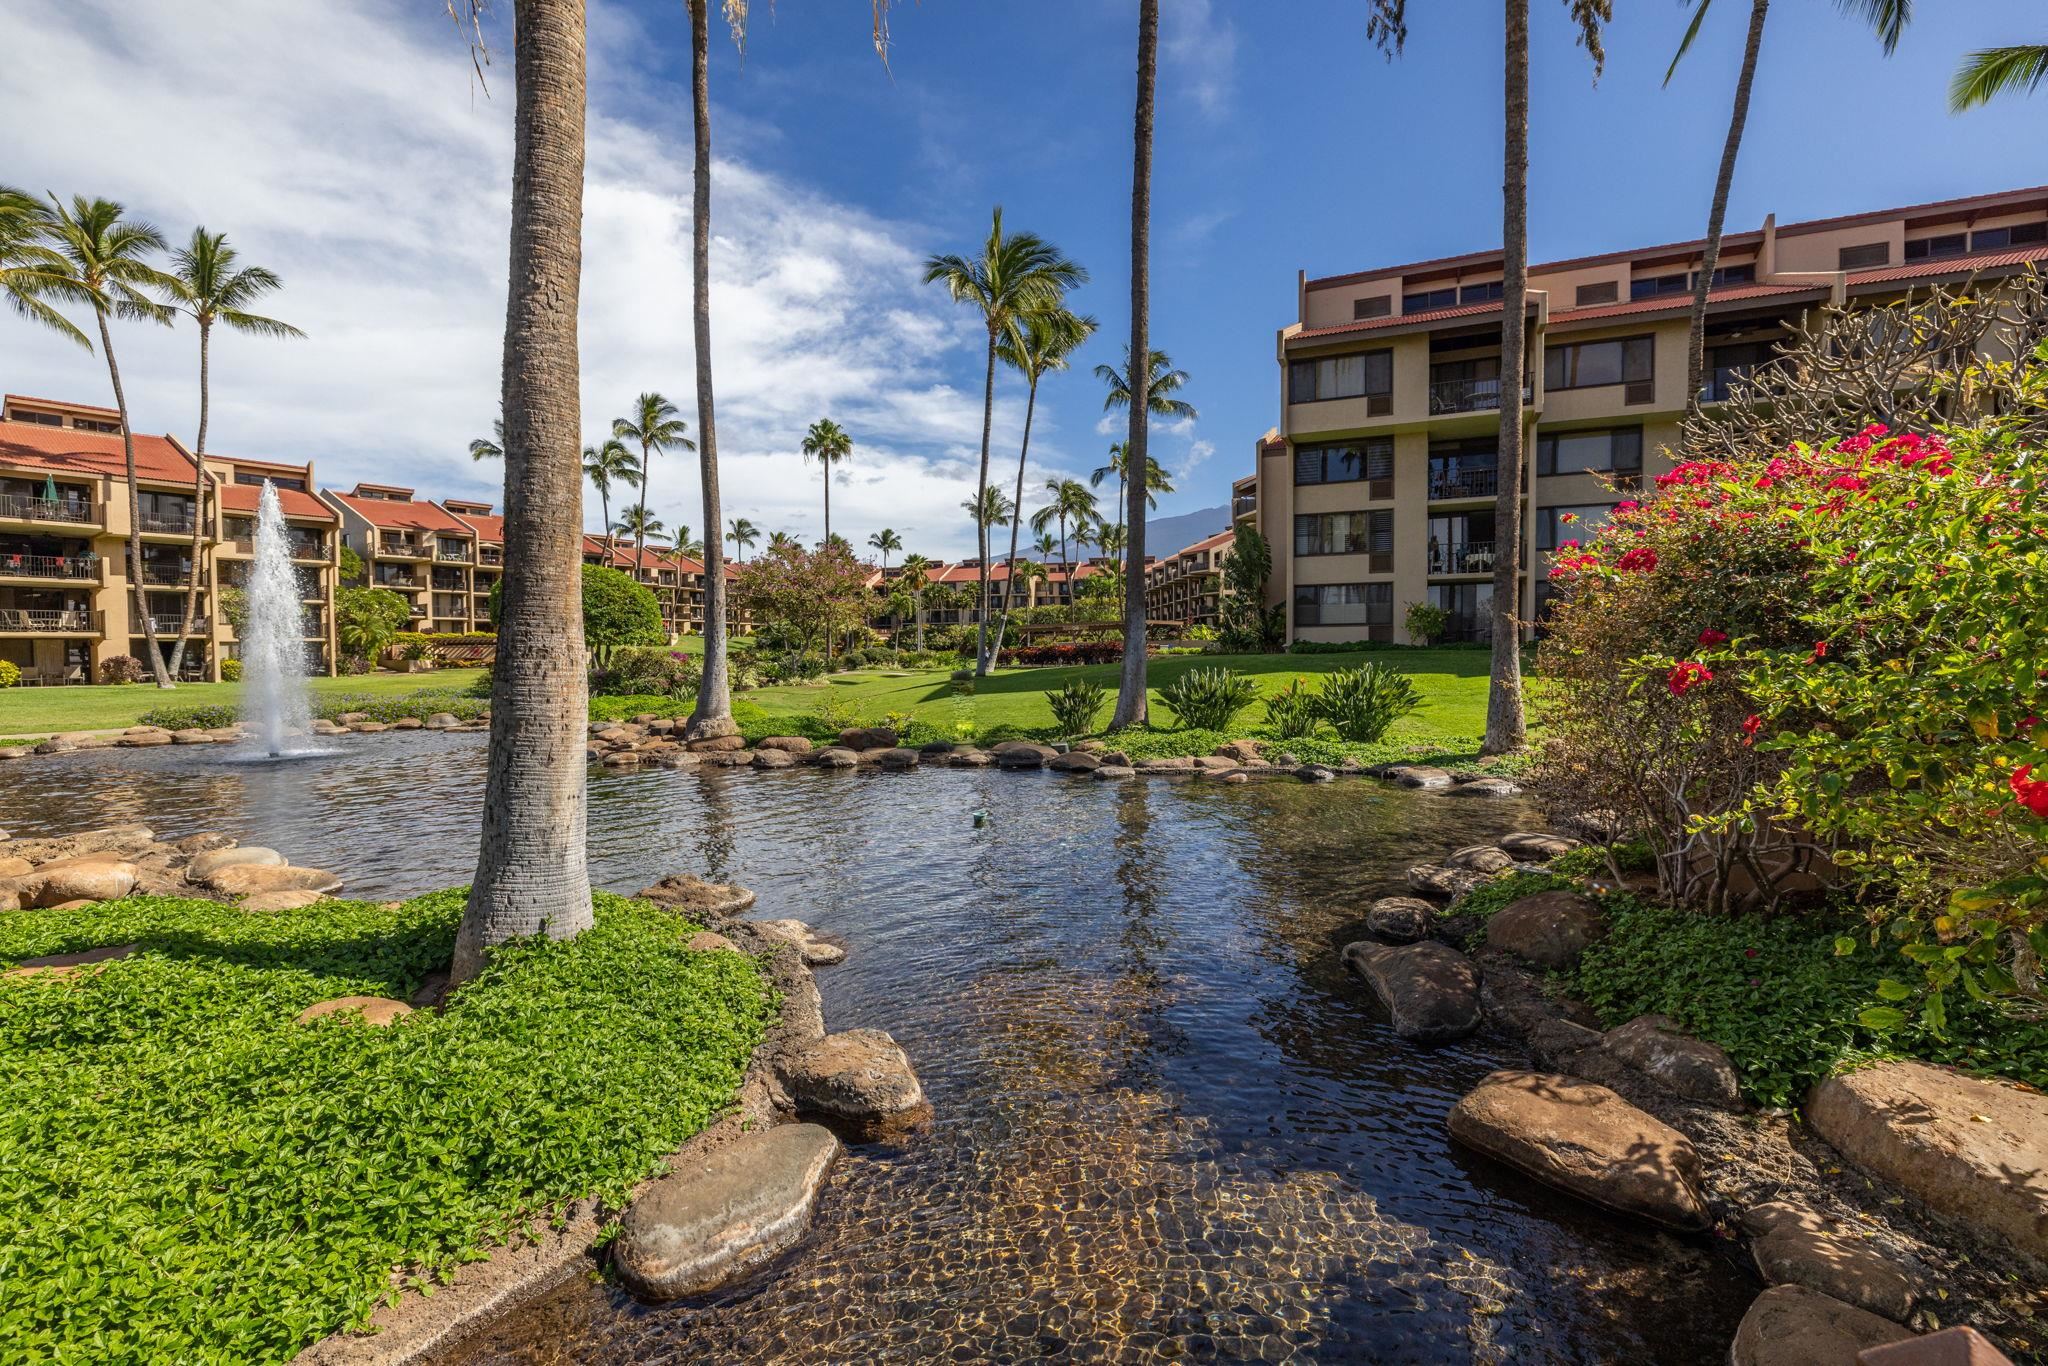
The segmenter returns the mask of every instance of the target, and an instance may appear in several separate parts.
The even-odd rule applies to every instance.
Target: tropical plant
[[[592,675],[590,686],[592,696],[662,696],[678,702],[692,700],[699,684],[696,662],[684,652],[659,648],[629,647],[614,652],[609,661]]]
[[[616,438],[608,438],[602,443],[584,446],[582,453],[582,468],[584,476],[598,493],[601,501],[601,523],[609,540],[612,528],[609,510],[609,499],[613,486],[637,487],[641,480],[637,461],[623,442]]]
[[[149,261],[167,245],[158,230],[145,222],[126,218],[121,204],[76,195],[68,206],[54,196],[42,227],[50,252],[36,286],[40,295],[89,307],[94,316],[119,415],[129,502],[130,530],[128,552],[134,611],[140,618],[150,668],[159,689],[175,686],[159,646],[143,578],[139,484],[130,415],[109,326],[109,317],[168,325],[176,314],[150,292],[171,292],[175,281]]]
[[[726,538],[733,543],[737,552],[736,558],[744,563],[746,550],[757,544],[760,538],[760,530],[747,518],[736,518],[729,523]]]
[[[830,543],[811,551],[793,542],[771,547],[737,571],[734,594],[758,623],[757,632],[779,632],[806,653],[821,647],[836,634],[843,634],[862,624],[872,602],[867,586],[869,567],[859,562],[842,543]]]
[[[1225,732],[1231,729],[1236,717],[1258,697],[1258,688],[1254,679],[1227,668],[1192,668],[1160,691],[1160,701],[1177,716],[1180,728]]]
[[[906,587],[915,624],[915,648],[921,652],[925,649],[925,602],[930,570],[935,567],[934,562],[920,554],[914,553],[906,557],[901,567],[900,582]]]
[[[1317,731],[1322,722],[1321,699],[1309,686],[1305,677],[1297,676],[1281,689],[1265,699],[1267,721],[1276,736],[1283,740],[1295,740],[1309,737]]]
[[[888,558],[890,554],[902,549],[903,543],[899,535],[893,529],[885,528],[869,536],[868,545],[880,554],[882,571],[886,574],[888,567]]]
[[[770,534],[768,548],[772,551],[797,544],[795,538],[787,532],[781,531],[775,531]]]
[[[1030,546],[1038,556],[1047,561],[1051,560],[1056,550],[1061,548],[1060,541],[1050,534],[1041,530],[1036,535]]]
[[[1169,356],[1161,351],[1150,351],[1149,371],[1144,384],[1147,408],[1151,415],[1182,420],[1195,420],[1199,414],[1191,403],[1174,397],[1190,381],[1187,372],[1174,368]],[[1097,364],[1094,373],[1107,387],[1104,403],[1104,412],[1129,409],[1132,392],[1132,349],[1126,345],[1122,370],[1107,364]]]
[[[1266,604],[1271,568],[1270,544],[1256,528],[1248,524],[1235,531],[1230,550],[1222,563],[1219,607],[1220,637],[1232,650],[1264,652],[1279,649],[1285,634],[1285,607],[1280,604]]]
[[[1127,528],[1121,525],[1099,525],[1095,533],[1095,543],[1102,556],[1119,561],[1128,545],[1129,535]]]
[[[1428,646],[1440,639],[1449,630],[1451,618],[1448,609],[1431,602],[1418,600],[1408,603],[1404,613],[1404,626],[1412,642]]]
[[[492,420],[493,435],[489,438],[474,438],[469,442],[468,452],[473,462],[502,459],[504,455],[505,429],[503,418]]]
[[[1352,668],[1335,670],[1325,675],[1316,702],[1317,712],[1346,742],[1371,743],[1379,741],[1394,722],[1419,707],[1422,702],[1407,674],[1372,661]]]
[[[600,565],[578,564],[581,571],[576,618],[591,660],[601,666],[608,664],[616,651],[626,648],[666,645],[667,637],[662,624],[659,601],[652,589],[621,570]],[[497,624],[503,612],[505,580],[501,578],[492,588],[488,601],[489,618]],[[579,672],[584,664],[579,656]]]
[[[1087,678],[1076,678],[1062,688],[1048,692],[1047,699],[1052,714],[1056,735],[1068,740],[1091,733],[1103,704],[1107,699],[1107,691],[1101,684]]]
[[[335,595],[335,618],[337,641],[343,653],[354,660],[373,661],[396,638],[410,620],[410,605],[404,596],[389,589],[369,587],[340,588]]]
[[[1951,110],[1959,113],[1983,105],[2002,94],[2031,94],[2048,80],[2048,44],[2002,46],[1977,50],[1968,54],[1953,77],[1950,89]]]
[[[203,562],[208,519],[198,511],[204,508],[208,476],[204,468],[210,412],[210,338],[215,323],[237,332],[276,338],[302,338],[305,334],[294,325],[248,311],[251,304],[283,285],[277,274],[258,266],[240,266],[238,254],[222,233],[210,233],[198,226],[185,246],[173,253],[168,291],[170,306],[194,319],[198,327],[200,407],[194,451],[194,520],[189,552],[194,565]],[[188,639],[196,632],[201,577],[194,573],[186,587],[180,634],[173,646],[168,671],[174,678],[181,673]]]
[[[1099,326],[1092,317],[1078,315],[1062,306],[1023,312],[1017,326],[998,340],[998,357],[1024,375],[1027,382],[1028,394],[1010,522],[1011,532],[1009,558],[1014,568],[1004,581],[1003,611],[990,653],[991,668],[999,659],[1013,604],[1017,576],[1014,569],[1023,518],[1014,514],[1022,508],[1026,465],[1038,387],[1043,375],[1066,369],[1072,352],[1084,343]]]
[[[964,500],[959,506],[975,521],[985,543],[988,527],[1009,524],[1016,509],[1008,495],[997,486],[989,486],[984,489],[979,498]],[[986,604],[986,593],[981,598]]]
[[[658,523],[648,520],[646,502],[654,455],[670,450],[695,451],[698,445],[687,436],[688,425],[673,403],[657,392],[644,392],[639,395],[629,416],[616,418],[611,426],[614,439],[638,444],[641,452],[638,464],[640,475],[637,522],[622,521],[619,530],[631,530],[637,525],[644,529],[635,531],[635,564],[640,563],[645,538]]]
[[[0,689],[13,688],[20,684],[22,675],[19,666],[11,661],[0,660]]]
[[[851,457],[853,444],[849,435],[833,420],[821,418],[811,424],[801,444],[801,451],[807,463],[814,458],[820,464],[823,474],[824,523],[823,537],[829,539],[832,535],[830,524],[830,488],[833,466]]]
[[[967,505],[977,521],[979,558],[976,669],[985,674],[989,665],[987,642],[990,546],[987,529],[992,519],[976,514],[987,507],[995,370],[1000,343],[1018,336],[1022,316],[1057,307],[1067,291],[1088,279],[1085,269],[1060,254],[1058,248],[1030,233],[1003,234],[1001,207],[993,211],[991,231],[979,254],[971,258],[948,253],[928,257],[922,277],[926,283],[943,283],[954,301],[970,304],[980,312],[987,334],[983,417],[976,497]]]
[[[91,346],[88,336],[51,304],[49,297],[62,294],[60,282],[67,274],[65,263],[46,241],[53,220],[48,205],[25,191],[0,185],[0,292],[11,310],[27,320],[46,326],[89,350]]]
[[[692,536],[691,528],[686,524],[676,526],[671,539],[670,549],[679,554],[701,559],[704,552],[703,539]]]
[[[118,654],[104,657],[99,663],[98,680],[103,685],[130,685],[140,682],[144,672],[142,662],[134,657],[126,654]]]
[[[624,509],[619,520],[611,526],[610,530],[614,535],[632,537],[635,544],[634,564],[637,568],[643,561],[641,551],[647,538],[665,536],[668,529],[660,518],[647,513],[643,503],[637,503]]]
[[[1118,487],[1116,526],[1123,527],[1129,498],[1128,471],[1128,442],[1120,442],[1110,445],[1106,463],[1090,472],[1090,487],[1098,487],[1106,480],[1115,477]],[[1156,509],[1158,495],[1175,491],[1165,470],[1156,460],[1147,458],[1144,501],[1147,509]],[[1091,495],[1088,504],[1089,514],[1094,514],[1094,501]],[[1099,525],[1104,519],[1096,517]]]

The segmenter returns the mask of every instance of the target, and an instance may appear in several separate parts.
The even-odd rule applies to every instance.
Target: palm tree
[[[634,567],[639,569],[645,539],[663,537],[668,530],[659,517],[648,513],[642,503],[624,508],[618,522],[610,527],[611,532],[620,536],[632,536],[635,542]]]
[[[768,548],[772,551],[794,547],[797,543],[794,537],[783,531],[775,531],[769,537]]]
[[[1523,482],[1525,410],[1522,399],[1526,370],[1529,0],[1505,0],[1504,121],[1503,310],[1499,392],[1495,565],[1492,610],[1491,673],[1483,753],[1496,754],[1520,749],[1526,736],[1521,684],[1519,624],[1521,488]],[[1596,80],[1605,64],[1601,25],[1611,18],[1611,0],[1565,0],[1579,29],[1578,40],[1593,60]]]
[[[1055,538],[1051,533],[1035,527],[1037,532],[1031,544],[1033,551],[1044,561],[1051,561],[1056,550],[1063,551],[1064,547],[1059,539]],[[1033,515],[1034,526],[1037,521],[1037,514]]]
[[[473,462],[502,458],[504,453],[505,427],[503,418],[493,420],[493,436],[489,438],[476,438],[469,441],[468,452]]]
[[[202,514],[208,477],[203,469],[210,409],[210,335],[215,322],[235,331],[279,338],[301,338],[306,334],[291,324],[247,311],[247,307],[262,296],[282,287],[281,279],[268,269],[254,266],[238,267],[238,253],[228,244],[225,234],[212,234],[198,226],[186,246],[173,253],[170,296],[171,306],[195,319],[199,334],[200,410],[195,444],[194,525],[190,554],[194,566],[202,563],[206,523]],[[179,635],[174,645],[169,671],[175,677],[181,672],[187,640],[196,625],[200,577],[195,573],[187,587]]]
[[[755,545],[760,537],[759,529],[749,520],[744,518],[736,518],[731,521],[725,538],[733,542],[738,553],[737,557],[743,564],[745,551]]]
[[[2014,45],[1977,50],[1968,55],[1953,77],[1950,89],[1951,110],[1958,113],[1984,105],[1997,96],[2010,93],[2031,93],[2048,80],[2048,45]]]
[[[881,557],[881,567],[885,575],[888,568],[888,558],[891,553],[902,550],[903,544],[900,537],[893,529],[885,528],[871,535],[868,541],[869,547],[878,551]]]
[[[45,295],[65,296],[60,283],[65,276],[65,263],[45,240],[54,221],[48,205],[24,191],[0,185],[0,294],[14,313],[60,333],[90,351],[89,337],[49,302]]]
[[[1170,358],[1166,353],[1155,350],[1150,353],[1150,369],[1146,386],[1148,410],[1152,415],[1190,421],[1198,417],[1198,412],[1191,403],[1172,397],[1190,381],[1187,372],[1173,368]],[[1131,393],[1130,381],[1131,349],[1126,346],[1122,371],[1107,364],[1097,364],[1094,373],[1107,387],[1104,405],[1105,412],[1129,408]]]
[[[1070,355],[1098,329],[1095,318],[1074,313],[1062,306],[1023,313],[1016,328],[1006,333],[998,343],[998,357],[1025,376],[1029,390],[1015,488],[1011,504],[1013,511],[1022,507],[1028,449],[1039,383],[1045,374],[1067,369]],[[991,654],[991,667],[999,658],[1012,607],[1016,578],[1014,567],[1005,579],[1002,619],[998,625]],[[1014,566],[1018,553],[1018,540],[1023,518],[1012,515],[1009,557]]]
[[[582,472],[601,497],[601,524],[610,536],[609,495],[614,484],[637,488],[641,479],[638,463],[624,443],[616,438],[609,438],[600,444],[585,446],[582,453]]]
[[[902,579],[910,595],[916,632],[915,648],[920,652],[924,651],[925,595],[929,582],[929,571],[934,567],[933,562],[921,554],[913,553],[906,557],[902,565]]]
[[[1057,306],[1064,294],[1087,279],[1087,271],[1032,233],[1003,234],[1001,206],[993,211],[991,231],[980,253],[971,259],[950,253],[928,257],[922,277],[926,283],[943,282],[953,300],[970,304],[980,311],[987,333],[983,424],[977,490],[970,509],[986,502],[993,415],[993,390],[999,341],[1018,330],[1020,316]],[[977,519],[980,530],[978,587],[977,674],[987,673],[987,621],[989,602],[987,520]]]
[[[637,442],[641,448],[638,511],[645,519],[647,487],[651,479],[651,460],[656,453],[672,449],[696,451],[696,443],[687,437],[687,423],[678,416],[679,410],[658,392],[642,392],[636,401],[631,416],[614,419],[612,436],[623,441]],[[636,538],[634,562],[638,564],[642,541]]]
[[[1114,443],[1110,446],[1108,462],[1090,473],[1090,486],[1099,486],[1105,479],[1114,476],[1118,481],[1117,516],[1116,526],[1124,525],[1125,504],[1129,497],[1128,474],[1128,443]],[[1158,495],[1174,493],[1175,489],[1163,467],[1154,459],[1147,456],[1144,500],[1147,509],[1157,509]],[[1092,515],[1096,506],[1091,494],[1087,501],[1088,512]]]
[[[1084,526],[1097,515],[1097,502],[1089,487],[1074,479],[1060,477],[1047,480],[1044,490],[1052,495],[1051,501],[1032,515],[1031,526],[1035,532],[1045,533],[1048,527],[1057,524],[1060,559],[1068,562],[1068,525]],[[1040,543],[1040,554],[1050,554],[1050,545]]]
[[[830,486],[833,466],[851,456],[852,444],[850,436],[831,419],[819,419],[810,426],[801,445],[802,453],[807,463],[812,459],[818,460],[824,472],[824,538],[831,537],[830,518]]]
[[[1117,699],[1111,722],[1111,730],[1143,725],[1147,720],[1146,625],[1143,585],[1144,471],[1148,470],[1151,363],[1152,353],[1149,329],[1149,225],[1159,13],[1158,0],[1140,0],[1134,121],[1130,275],[1131,307],[1127,360],[1146,358],[1145,366],[1129,363],[1125,404],[1129,413],[1126,462],[1139,477],[1126,480],[1131,564],[1125,570],[1124,647]]]
[[[1698,409],[1704,377],[1705,323],[1713,275],[1717,269],[1729,192],[1748,114],[1752,87],[1770,0],[1751,0],[1747,37],[1712,198],[1706,235],[1694,289],[1688,343],[1687,404],[1690,412]],[[1876,31],[1886,55],[1892,55],[1910,15],[1911,0],[1835,0],[1838,8],[1864,18]],[[1700,30],[1712,0],[1688,0],[1694,7],[1693,17],[1663,79],[1666,87]]]
[[[677,553],[702,560],[705,545],[702,540],[692,536],[690,527],[686,524],[675,527],[671,540],[671,548]]]
[[[960,506],[984,531],[991,525],[1004,525],[1009,522],[1014,511],[1014,505],[1009,496],[998,487],[991,486],[983,490],[980,497],[963,500]]]
[[[169,325],[176,312],[146,291],[171,292],[175,280],[148,261],[150,256],[167,248],[162,236],[151,224],[125,218],[121,204],[76,195],[68,207],[54,197],[45,229],[54,260],[48,264],[41,292],[92,308],[119,413],[130,507],[129,561],[134,610],[139,616],[153,678],[160,689],[174,686],[160,652],[143,579],[139,492],[134,444],[124,390],[108,324],[109,317]],[[192,573],[199,573],[199,561],[193,560]]]
[[[491,730],[479,858],[455,947],[450,979],[458,985],[477,974],[489,949],[516,936],[573,937],[593,923],[586,857],[586,770],[587,682],[581,606],[581,487],[577,334],[586,102],[584,5],[581,0],[514,0],[515,111],[507,319],[503,367],[506,562],[491,700]],[[467,0],[472,18],[483,0]]]
[[[1128,532],[1124,526],[1100,523],[1095,534],[1095,544],[1101,555],[1119,561],[1128,544]]]

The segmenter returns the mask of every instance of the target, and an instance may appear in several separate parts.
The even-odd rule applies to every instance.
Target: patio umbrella
[[[47,473],[42,497],[46,502],[55,503],[59,498],[58,490],[52,474]]]

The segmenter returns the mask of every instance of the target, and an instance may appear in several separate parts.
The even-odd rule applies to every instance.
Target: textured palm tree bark
[[[723,547],[714,533],[722,523],[711,354],[709,270],[711,157],[708,88],[708,0],[689,0],[692,29],[692,73],[695,162],[693,173],[693,316],[698,413],[700,474],[706,524],[712,531],[704,545],[704,662],[697,699],[685,729],[688,738],[708,738],[737,732],[731,716]],[[829,525],[829,461],[826,466]]]
[[[1497,754],[1519,749],[1526,739],[1520,667],[1519,600],[1525,427],[1522,395],[1526,378],[1527,194],[1528,138],[1528,0],[1505,0],[1504,276],[1495,524],[1496,554],[1493,583],[1491,673],[1483,753]]]
[[[581,612],[581,489],[578,331],[585,131],[585,26],[582,0],[517,0],[514,11],[517,94],[508,303],[503,367],[506,550],[483,821],[477,870],[455,948],[452,978],[457,984],[475,975],[492,946],[521,935],[570,938],[593,923],[585,847],[587,682]]]
[[[118,410],[123,442],[130,520],[129,555],[132,594],[147,646],[147,662],[158,688],[171,688],[173,684],[158,648],[154,622],[149,612],[147,591],[144,584],[138,479],[133,439],[123,384],[114,351],[104,309],[96,309],[96,318]],[[199,565],[195,562],[193,572],[197,574]]]
[[[1131,365],[1130,417],[1124,468],[1136,474],[1124,480],[1126,509],[1124,654],[1112,729],[1142,725],[1147,721],[1146,619],[1144,585],[1145,512],[1150,379],[1149,310],[1149,214],[1159,9],[1157,0],[1140,0],[1131,226],[1131,301],[1130,356],[1137,358]]]
[[[200,411],[195,446],[194,515],[190,554],[195,571],[187,587],[182,610],[180,635],[174,644],[169,671],[174,678],[181,674],[187,642],[195,630],[200,586],[198,567],[204,563],[204,544],[207,527],[205,516],[205,494],[208,481],[204,466],[210,402],[209,364],[211,319],[202,315],[198,321],[200,347],[199,351]],[[220,586],[215,583],[213,590],[217,595]]]
[[[1704,330],[1712,276],[1717,267],[1729,194],[1745,127],[1769,0],[1753,0],[1744,54],[1710,208],[1710,217],[1692,304],[1688,342],[1687,411],[1697,413],[1704,376]]]

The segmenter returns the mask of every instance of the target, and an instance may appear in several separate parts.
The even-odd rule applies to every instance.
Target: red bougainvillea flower
[[[1673,696],[1681,698],[1694,688],[1712,681],[1714,674],[1703,664],[1696,661],[1681,661],[1673,666],[1667,674],[1667,688]]]
[[[1658,560],[1655,550],[1649,547],[1638,546],[1625,552],[1616,562],[1616,567],[1622,571],[1635,572],[1646,572],[1657,568]]]
[[[1809,662],[1817,662],[1821,660],[1828,654],[1828,641],[1822,640],[1816,642],[1809,656]]]
[[[1707,628],[1702,630],[1698,638],[1698,643],[1703,646],[1713,647],[1726,643],[1730,638],[1727,633],[1713,628]]]
[[[2048,780],[2034,780],[2030,777],[2034,767],[2030,764],[2018,767],[2010,777],[2010,786],[2018,803],[2038,818],[2048,821]]]
[[[1749,714],[1740,725],[1745,738],[1744,746],[1752,745],[1763,724],[1761,716],[1757,714]]]
[[[1625,500],[1613,506],[1612,513],[1617,516],[1626,514],[1635,511],[1642,505],[1638,502],[1633,500]]]

